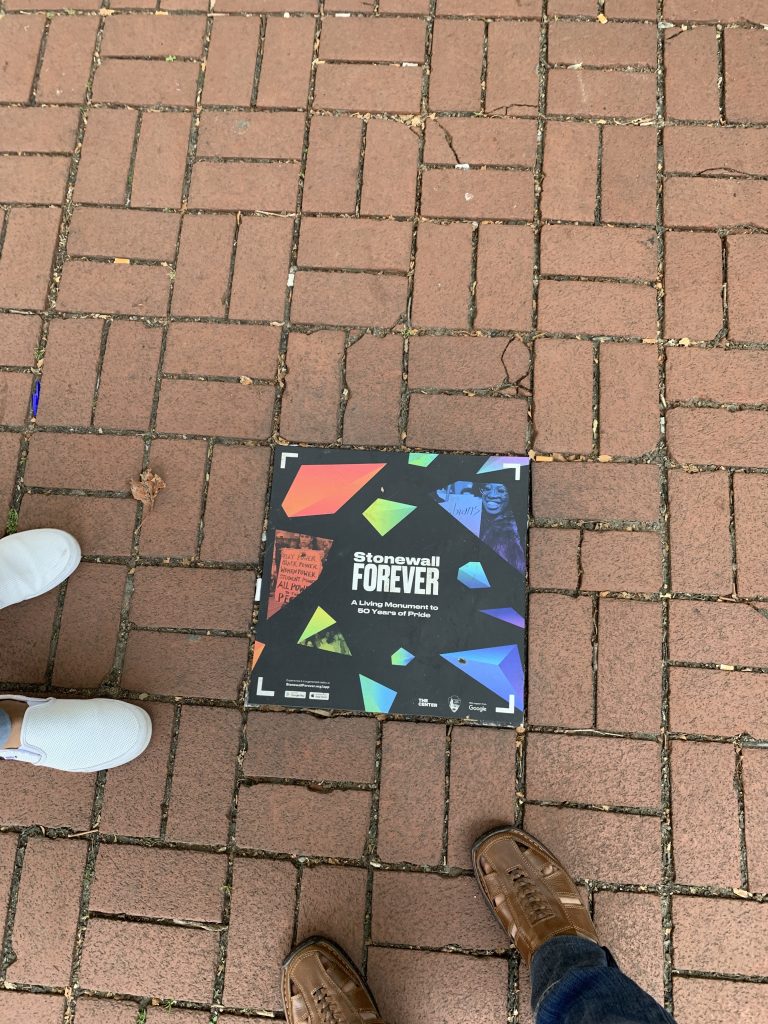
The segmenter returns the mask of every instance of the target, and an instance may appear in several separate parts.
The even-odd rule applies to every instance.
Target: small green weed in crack
[[[5,530],[6,535],[11,535],[16,533],[18,529],[19,516],[17,511],[14,509],[9,509],[6,519]]]

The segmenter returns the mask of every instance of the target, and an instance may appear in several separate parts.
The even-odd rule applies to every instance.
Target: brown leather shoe
[[[315,937],[307,940],[293,950],[283,964],[281,986],[287,1024],[383,1024],[371,992],[359,972],[341,949],[329,940]]]
[[[556,857],[533,837],[520,829],[508,827],[493,830],[478,839],[471,850],[476,877],[491,908],[527,964],[538,948],[551,938],[562,935],[574,935],[599,942],[594,925],[578,894],[575,884]]]

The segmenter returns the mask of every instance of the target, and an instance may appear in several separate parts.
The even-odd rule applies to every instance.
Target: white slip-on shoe
[[[70,772],[94,772],[125,764],[140,755],[148,745],[152,730],[151,719],[144,709],[123,701],[105,698],[76,699],[36,698],[2,694],[2,700],[19,700],[29,705],[22,721],[19,748],[0,749],[0,760],[14,760]]]
[[[76,539],[65,531],[54,529],[36,529],[14,534],[0,539],[0,609],[34,598],[55,588],[73,573],[81,560],[81,549]]]

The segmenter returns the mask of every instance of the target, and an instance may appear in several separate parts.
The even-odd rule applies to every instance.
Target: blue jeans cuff
[[[575,936],[557,936],[545,943],[534,955],[531,966],[532,1006],[537,1024],[674,1024],[673,1018],[648,994],[620,970],[610,951],[594,942]]]

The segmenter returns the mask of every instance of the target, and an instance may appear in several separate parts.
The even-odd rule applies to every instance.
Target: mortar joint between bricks
[[[219,934],[219,949],[212,996],[212,1005],[223,1005],[229,937],[229,928],[231,921],[234,875],[239,788],[243,775],[245,757],[248,745],[247,734],[248,717],[245,702],[247,682],[243,681],[240,697],[241,715],[241,722],[230,809],[226,849],[227,862],[222,909],[222,928]]]
[[[750,889],[748,858],[744,781],[743,747],[738,738],[734,743],[735,762],[734,767],[733,785],[737,801],[738,811],[739,854],[740,878],[741,888],[746,891]]]
[[[372,792],[369,825],[366,841],[366,851],[363,859],[367,870],[363,927],[363,946],[362,963],[363,971],[367,973],[369,948],[372,943],[372,927],[374,872],[374,863],[379,863],[378,853],[379,806],[380,800],[383,740],[383,722],[377,719],[376,728],[376,740],[374,756],[374,787]]]
[[[341,389],[337,415],[336,432],[337,440],[339,444],[343,444],[345,415],[350,396],[350,390],[347,373],[348,365],[347,361],[349,349],[353,343],[359,339],[359,336],[353,340],[350,332],[346,332],[340,360],[340,379]]]
[[[441,846],[441,864],[447,867],[448,857],[450,818],[450,771],[453,727],[451,723],[447,723],[446,730],[444,752],[444,782],[443,805],[443,816]]]
[[[305,865],[304,860],[299,860],[296,870],[292,927],[291,948],[293,948],[297,945],[300,925],[300,915],[302,887]]]
[[[37,90],[39,86],[39,80],[42,68],[50,32],[51,22],[51,18],[47,17],[44,24],[40,42],[36,65],[34,71],[30,91],[29,101],[32,106],[37,105]]]
[[[206,448],[203,476],[203,484],[200,497],[200,506],[195,545],[195,562],[202,562],[202,548],[204,540],[205,526],[205,516],[210,485],[210,481],[215,443],[213,439],[209,439]]]
[[[413,329],[412,314],[415,284],[415,273],[423,184],[425,168],[424,159],[426,140],[426,126],[428,115],[428,104],[434,34],[434,23],[436,12],[436,0],[430,0],[426,22],[424,59],[422,70],[418,125],[408,126],[417,137],[417,157],[412,228],[407,280],[407,295],[405,309],[396,326],[402,323],[403,340],[401,370],[400,408],[398,422],[398,433],[402,443],[406,445],[410,410],[410,396],[408,381],[410,353],[409,334]]]
[[[10,890],[2,937],[2,946],[0,950],[0,982],[5,983],[8,969],[16,960],[16,954],[13,948],[12,942],[16,911],[18,903],[20,881],[27,844],[31,835],[35,834],[36,829],[22,828],[19,832],[10,881]]]
[[[312,49],[313,58],[311,62],[307,88],[301,155],[299,163],[295,211],[291,236],[289,256],[289,272],[285,288],[283,320],[279,346],[278,380],[273,411],[273,427],[272,440],[277,443],[282,443],[280,432],[280,422],[283,399],[289,371],[287,356],[290,334],[292,330],[291,313],[295,290],[294,285],[294,273],[298,263],[298,251],[303,212],[303,202],[309,147],[310,131],[314,115],[314,96],[318,65],[317,60],[323,23],[324,3],[320,0],[317,15],[313,14],[314,26]]]
[[[53,678],[56,652],[60,635],[63,612],[69,581],[65,580],[59,588],[52,626],[46,667],[44,679],[44,686],[47,688],[53,686]]]
[[[100,771],[96,777],[90,822],[92,834],[87,836],[87,849],[82,879],[81,895],[69,983],[65,990],[65,1015],[74,1016],[79,976],[89,917],[90,895],[96,867],[96,860],[99,852],[100,840],[98,829],[107,777],[106,771]]]
[[[182,705],[177,702],[174,706],[174,713],[166,765],[166,775],[163,796],[160,809],[159,838],[166,839],[167,829],[173,790],[173,782],[175,762],[178,748],[181,725]]]

